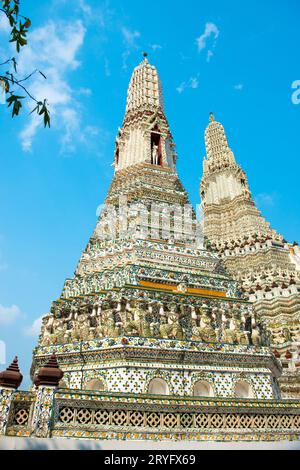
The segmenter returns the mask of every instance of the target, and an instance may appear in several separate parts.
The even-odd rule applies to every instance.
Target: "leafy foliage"
[[[32,113],[36,111],[38,115],[43,116],[44,123],[44,127],[46,127],[48,125],[49,128],[50,126],[50,118],[49,111],[47,108],[46,104],[46,100],[43,101],[45,102],[38,102],[37,105],[31,112]]]
[[[8,106],[9,108],[12,104],[13,105],[12,112],[12,117],[19,114],[19,112],[22,106],[22,104],[20,100],[26,98],[22,96],[12,95],[7,99]]]
[[[30,93],[23,83],[27,81],[30,77],[36,73],[39,73],[45,79],[47,78],[41,71],[35,70],[27,76],[23,78],[18,78],[17,62],[14,56],[4,62],[0,63],[0,66],[11,65],[14,72],[6,71],[5,75],[0,75],[0,85],[5,93],[10,95],[6,100],[8,107],[12,107],[12,117],[18,116],[22,106],[21,100],[29,99],[35,102],[37,104],[30,114],[35,112],[43,118],[44,127],[50,127],[50,113],[47,104],[47,100],[39,101]],[[30,19],[19,14],[19,0],[1,0],[0,6],[2,2],[2,7],[0,7],[0,12],[6,16],[9,22],[11,29],[10,38],[9,42],[14,43],[18,54],[23,46],[27,46],[27,34],[31,24]],[[25,92],[26,96],[20,96],[15,93],[14,87],[17,87]]]

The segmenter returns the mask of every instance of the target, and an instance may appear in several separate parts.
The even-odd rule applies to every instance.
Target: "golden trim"
[[[197,294],[211,296],[226,298],[227,297],[226,292],[212,290],[197,288],[193,288],[187,287],[185,292],[183,293]],[[141,280],[140,282],[140,286],[148,287],[153,288],[162,289],[178,293],[181,293],[176,286],[168,284],[162,284],[149,281],[145,281]]]

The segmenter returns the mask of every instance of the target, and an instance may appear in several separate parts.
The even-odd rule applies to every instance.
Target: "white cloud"
[[[79,3],[79,7],[83,12],[84,13],[89,16],[93,15],[92,14],[92,9],[90,5],[83,0],[80,0]]]
[[[103,28],[110,22],[113,11],[108,8],[108,1],[100,5],[94,6],[89,5],[85,0],[79,0],[78,6],[80,11],[83,15],[86,21],[91,22]]]
[[[4,262],[3,263],[2,257],[3,259],[3,256],[0,250],[0,272],[3,271],[4,271],[8,268],[8,264]]]
[[[89,143],[89,138],[99,135],[99,130],[97,127],[89,125],[83,125],[80,117],[76,109],[69,107],[67,107],[62,110],[62,118],[65,123],[64,134],[61,140],[61,153],[71,153],[75,151],[76,147],[76,142],[88,145]],[[77,140],[74,142],[74,136],[77,136]]]
[[[34,29],[29,36],[28,46],[21,51],[18,65],[20,74],[24,75],[38,68],[47,76],[46,80],[39,74],[34,75],[28,85],[29,91],[39,100],[47,99],[51,115],[51,126],[61,132],[61,152],[73,152],[76,148],[76,143],[85,141],[81,134],[84,130],[82,112],[82,108],[76,97],[80,95],[91,95],[91,89],[82,87],[77,90],[70,87],[70,74],[81,65],[78,56],[84,41],[86,30],[81,20],[69,22],[59,22],[49,21],[44,26]],[[24,151],[31,151],[33,140],[39,128],[44,126],[39,116],[33,114],[20,134],[21,143]],[[30,109],[34,108],[34,103],[30,102]]]
[[[186,87],[186,83],[184,82],[182,82],[176,89],[176,91],[180,94],[183,92]]]
[[[189,88],[193,89],[197,89],[199,85],[199,82],[197,77],[192,77],[186,82],[182,82],[176,89],[179,94],[181,94],[185,89]]]
[[[20,136],[22,147],[25,152],[27,152],[31,151],[32,147],[32,142],[35,135],[37,131],[38,127],[41,127],[41,122],[35,117],[36,118],[31,118],[30,122],[26,125],[24,129],[20,132]]]
[[[189,81],[189,84],[190,88],[194,89],[198,88],[199,84],[198,79],[196,78],[191,77]]]
[[[205,49],[206,48],[208,39],[212,36],[213,36],[214,43],[213,41],[213,47],[215,47],[217,39],[218,39],[220,32],[218,28],[215,24],[211,22],[207,22],[205,26],[205,30],[204,30],[203,34],[196,38],[196,42],[198,47],[198,50],[201,51]],[[210,50],[207,57],[208,61],[209,61],[213,54],[214,53]]]
[[[24,334],[27,336],[38,336],[40,332],[42,324],[43,316],[42,316],[34,320],[32,324],[24,329]]]
[[[109,64],[109,60],[106,58],[105,57],[104,64],[104,70],[106,77],[112,76],[111,75],[111,73]]]
[[[80,95],[91,96],[92,94],[92,90],[88,88],[82,87],[80,88],[79,88],[78,92]]]
[[[21,315],[21,311],[19,307],[15,305],[13,305],[9,307],[4,307],[4,306],[0,304],[0,325],[9,325],[15,322],[20,315]]]
[[[155,52],[160,49],[162,49],[162,46],[159,44],[154,44],[150,45],[150,46],[154,52]]]
[[[244,85],[240,83],[240,84],[235,85],[234,88],[234,89],[238,91],[242,91],[244,89]]]
[[[130,55],[130,51],[128,50],[127,50],[122,53],[122,68],[123,70],[127,70],[128,67],[127,62],[128,59]]]
[[[136,39],[140,37],[141,35],[139,31],[133,31],[123,26],[121,30],[125,44],[129,47],[136,47]]]
[[[21,59],[19,62],[19,68],[31,69],[37,64],[44,63],[48,68],[59,65],[59,68],[64,70],[67,68],[76,69],[81,63],[76,59],[76,55],[83,43],[85,34],[85,28],[80,20],[73,22],[66,23],[50,21],[43,26],[35,29],[29,34],[29,41],[27,46],[22,50]]]
[[[0,340],[0,364],[6,364],[6,345],[4,341]]]
[[[254,199],[256,205],[260,207],[270,207],[274,206],[276,196],[275,194],[259,193]]]
[[[207,62],[211,62],[210,61],[214,54],[213,53],[211,50],[208,50],[207,55]]]
[[[122,66],[123,70],[127,70],[127,61],[129,57],[132,50],[136,50],[138,47],[137,40],[141,35],[139,31],[134,31],[129,29],[125,27],[121,27],[121,32],[123,37],[123,41],[125,45],[125,50],[122,54]]]
[[[8,19],[7,19],[6,15],[1,12],[0,13],[0,32],[7,33],[9,33],[11,29],[9,23]]]

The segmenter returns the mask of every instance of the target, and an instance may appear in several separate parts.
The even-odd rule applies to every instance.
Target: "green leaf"
[[[50,129],[50,114],[48,109],[46,105],[46,100],[44,100],[44,101],[40,110],[37,109],[38,114],[41,116],[43,115],[44,125],[44,127],[47,127],[47,125]]]
[[[31,25],[31,20],[29,18],[25,18],[24,28],[25,27],[27,30]]]
[[[11,105],[12,103],[13,102],[17,100],[23,99],[25,98],[24,96],[12,95],[6,100],[6,101],[10,103]]]
[[[9,16],[8,19],[11,27],[13,27],[16,23],[14,18],[12,17],[14,16]]]
[[[20,100],[26,98],[21,96],[16,95],[12,95],[8,98],[7,99],[8,106],[9,108],[12,104],[13,106],[12,113],[12,117],[16,116],[14,115],[19,115],[20,109],[22,108],[22,104]]]
[[[12,60],[14,69],[17,74],[17,63],[14,57],[10,60]]]
[[[43,74],[40,70],[39,72],[46,80],[47,78],[44,74],[44,72]]]
[[[31,114],[35,112],[36,110],[38,114],[39,112],[39,105],[38,105],[33,109],[32,110],[30,113]]]

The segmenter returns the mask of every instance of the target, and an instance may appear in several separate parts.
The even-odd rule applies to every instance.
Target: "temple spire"
[[[148,55],[145,51],[143,54],[143,60],[134,70],[131,77],[128,89],[125,116],[122,127],[119,129],[116,141],[114,164],[116,171],[131,167],[137,164],[145,163],[175,170],[176,158],[175,147],[166,117],[164,111],[164,106],[161,82],[156,68],[148,62]]]
[[[203,204],[208,205],[213,203],[217,204],[224,200],[232,200],[237,197],[242,196],[248,200],[251,200],[251,196],[246,175],[243,171],[237,164],[235,157],[229,145],[223,125],[215,120],[213,113],[210,113],[210,121],[205,131],[205,135],[206,157],[203,162],[203,176],[200,187],[200,193]]]
[[[0,375],[0,387],[10,388],[13,389],[17,389],[20,385],[23,379],[23,376],[20,371],[18,361],[18,357],[16,356],[13,361],[7,369],[1,372]]]
[[[224,127],[221,123],[216,121],[214,116],[211,111],[209,119],[210,122],[205,131],[205,142],[207,155],[207,159],[210,165],[215,165],[224,167],[235,163],[235,159],[232,151],[229,146]]]
[[[164,107],[161,82],[156,68],[150,64],[147,58],[148,54],[144,51],[143,55],[144,59],[134,70],[130,81],[127,95],[126,112],[127,113],[136,111],[142,108],[152,110],[160,108],[163,109]]]

